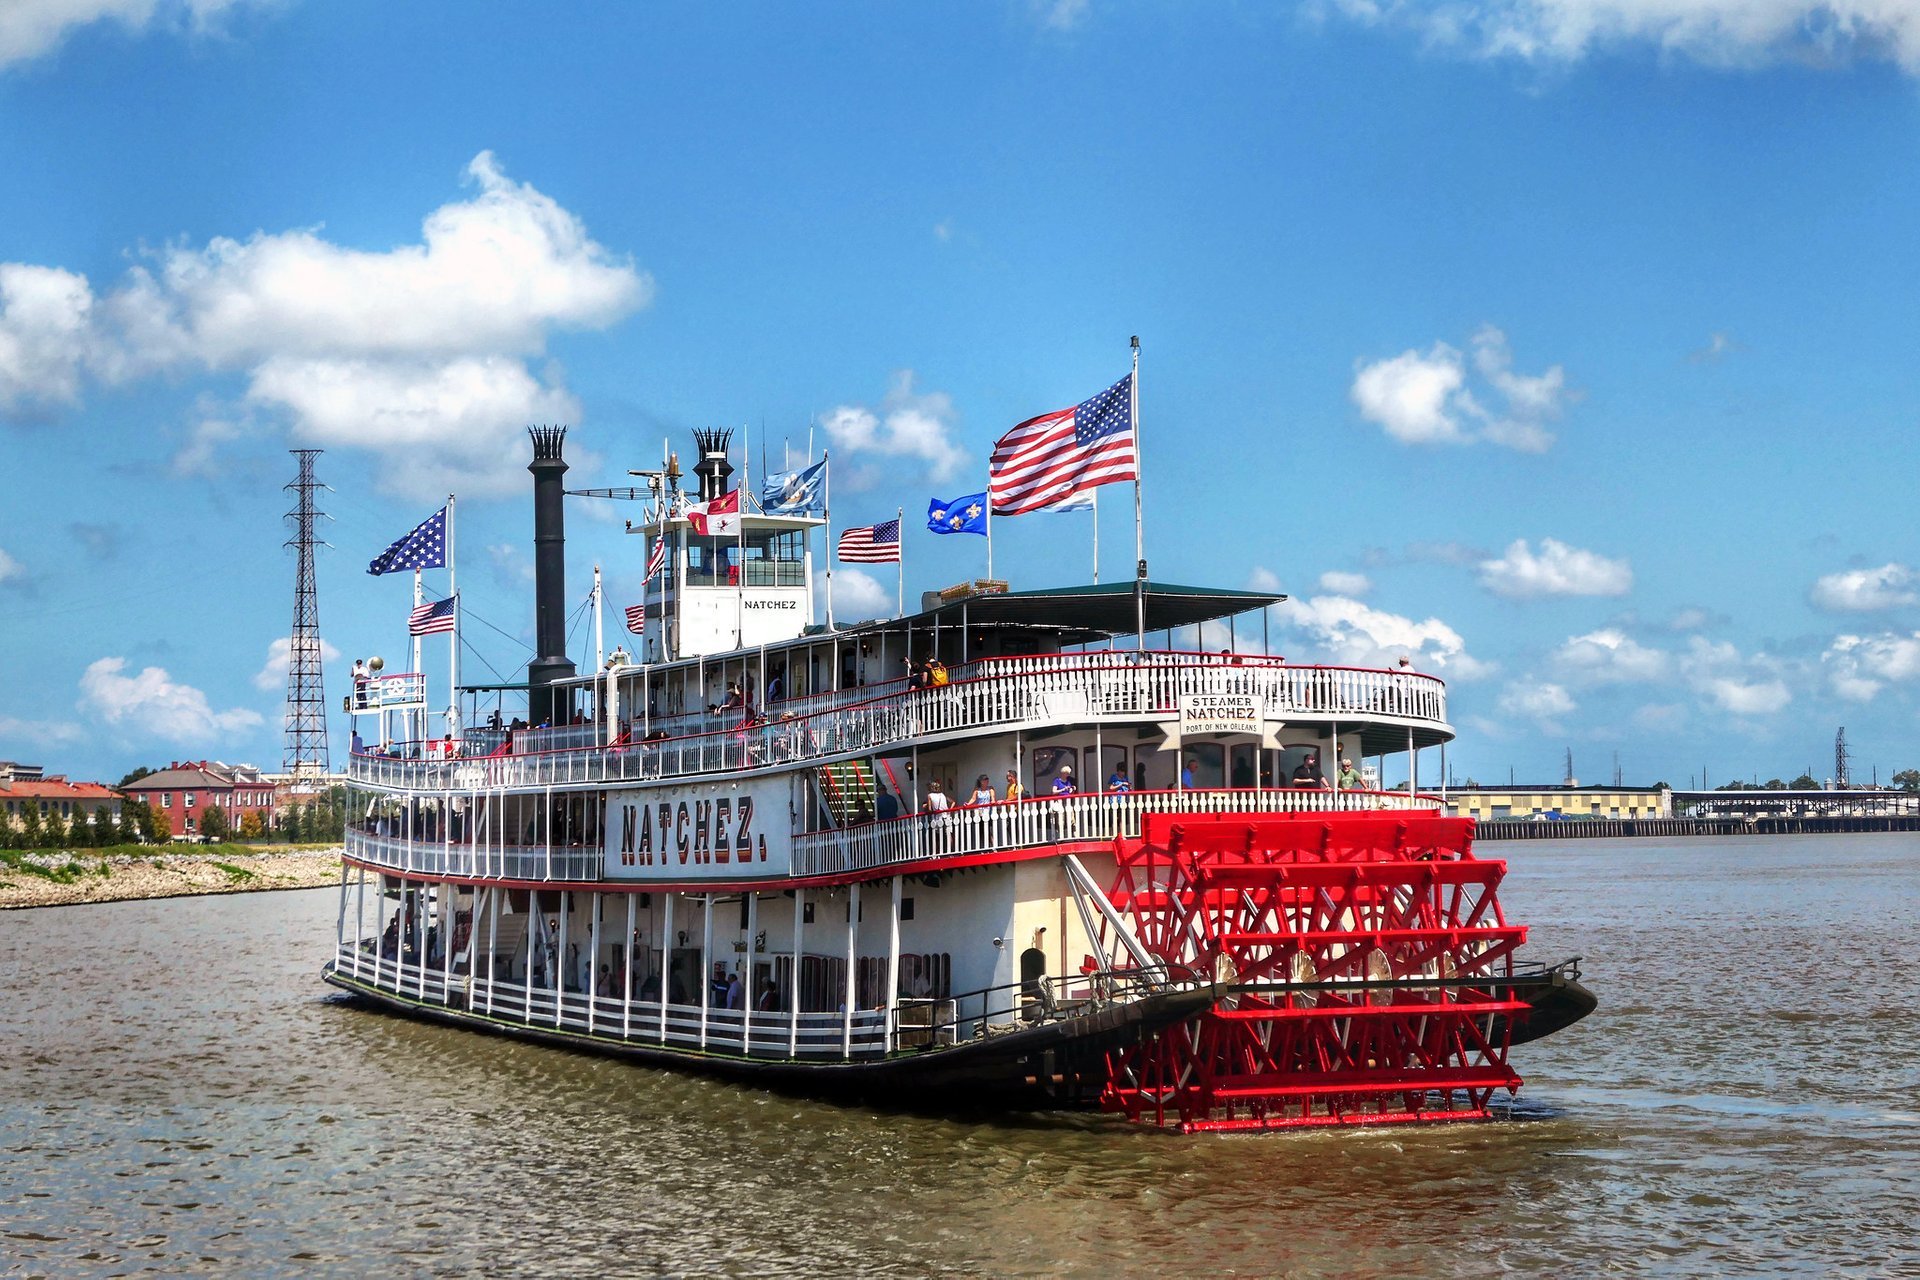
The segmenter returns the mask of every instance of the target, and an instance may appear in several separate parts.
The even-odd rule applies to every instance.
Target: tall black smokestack
[[[535,455],[528,468],[534,477],[535,568],[537,656],[528,666],[530,720],[536,725],[543,722],[556,724],[571,717],[570,697],[557,701],[551,684],[575,675],[574,664],[565,656],[566,628],[564,547],[563,478],[569,467],[562,455],[566,427],[529,427]]]
[[[733,470],[728,457],[731,433],[730,429],[695,429],[693,433],[702,455],[694,470],[700,481],[699,501],[706,502],[722,496],[729,491],[729,481]]]

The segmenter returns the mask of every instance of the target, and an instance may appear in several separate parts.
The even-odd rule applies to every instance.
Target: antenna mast
[[[314,479],[314,463],[321,449],[291,450],[299,459],[298,480],[283,487],[295,495],[295,506],[284,518],[293,535],[284,545],[297,551],[297,569],[293,624],[290,639],[283,771],[293,776],[296,788],[314,788],[330,770],[330,762],[317,605],[315,548],[324,544],[315,539],[315,521],[329,517],[315,508],[314,492],[325,487]]]
[[[1846,743],[1844,725],[1838,730],[1835,742],[1835,759],[1834,782],[1837,789],[1848,789],[1850,785],[1850,754]]]

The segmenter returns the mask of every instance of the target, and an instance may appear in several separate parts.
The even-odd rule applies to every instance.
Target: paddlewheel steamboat
[[[918,613],[851,626],[814,626],[813,517],[745,512],[725,537],[696,532],[675,465],[648,476],[646,533],[665,550],[635,646],[580,674],[565,655],[563,431],[534,430],[537,642],[524,685],[467,688],[462,722],[428,738],[420,674],[357,674],[349,704],[365,734],[349,765],[353,797],[330,983],[381,1008],[480,1030],[829,1095],[900,1098],[942,1107],[1096,1107],[1185,1132],[1482,1119],[1521,1086],[1509,1049],[1569,1024],[1594,1006],[1574,962],[1529,966],[1517,956],[1527,932],[1498,903],[1504,863],[1476,855],[1471,824],[1418,785],[1422,754],[1451,740],[1443,681],[1421,672],[1296,664],[1240,645],[1236,625],[1284,597],[1145,581],[1015,591],[984,582],[928,596]],[[723,434],[702,433],[697,498],[721,498],[732,473]],[[1149,648],[1144,640],[1215,622],[1234,638],[1218,653]]]

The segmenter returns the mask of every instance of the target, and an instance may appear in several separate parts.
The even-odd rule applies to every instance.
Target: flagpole
[[[1144,555],[1142,524],[1142,465],[1139,417],[1138,376],[1139,364],[1139,337],[1135,335],[1131,337],[1132,369],[1130,388],[1132,427],[1134,434],[1135,467],[1134,492],[1134,516],[1136,543],[1135,599],[1136,607],[1136,634],[1137,650],[1144,651],[1144,608],[1147,567]]]
[[[823,448],[823,515],[825,523],[823,534],[823,558],[825,567],[826,589],[825,624],[830,633],[834,628],[832,579],[832,566],[835,550],[831,532],[831,516],[830,499],[831,469],[829,463],[830,450]]]
[[[749,429],[745,423],[742,428],[743,442],[742,481],[735,504],[736,526],[736,649],[744,649],[744,586],[746,574],[744,551],[744,520],[747,498],[751,485]],[[743,673],[742,684],[746,683]]]
[[[417,675],[422,672],[422,639],[416,634],[411,636],[411,664],[408,671]],[[416,726],[408,732],[418,740],[424,740],[427,732],[424,686],[423,680],[423,698],[419,714],[421,718]],[[413,575],[414,595],[414,610],[418,609],[423,602],[422,570],[416,568]],[[409,712],[407,719],[412,722],[413,713]],[[413,630],[410,616],[409,632]]]
[[[447,509],[447,564],[449,575],[449,594],[453,601],[453,629],[450,633],[450,703],[448,736],[450,740],[458,738],[460,729],[458,705],[459,657],[459,625],[460,611],[455,566],[455,495],[449,494]]]
[[[896,617],[904,616],[904,508],[897,508],[896,520],[900,522],[898,533],[898,555],[896,560],[897,572],[897,608]]]
[[[603,601],[601,567],[596,563],[593,570],[594,627],[596,658],[596,673],[605,669],[605,655],[603,637]]]
[[[992,520],[992,508],[991,487],[990,482],[984,498],[985,506],[986,567],[986,575],[988,580],[992,580],[993,572],[992,536],[991,532]]]
[[[1092,582],[1097,585],[1099,581],[1099,538],[1098,487],[1091,492],[1093,524],[1093,573]]]

